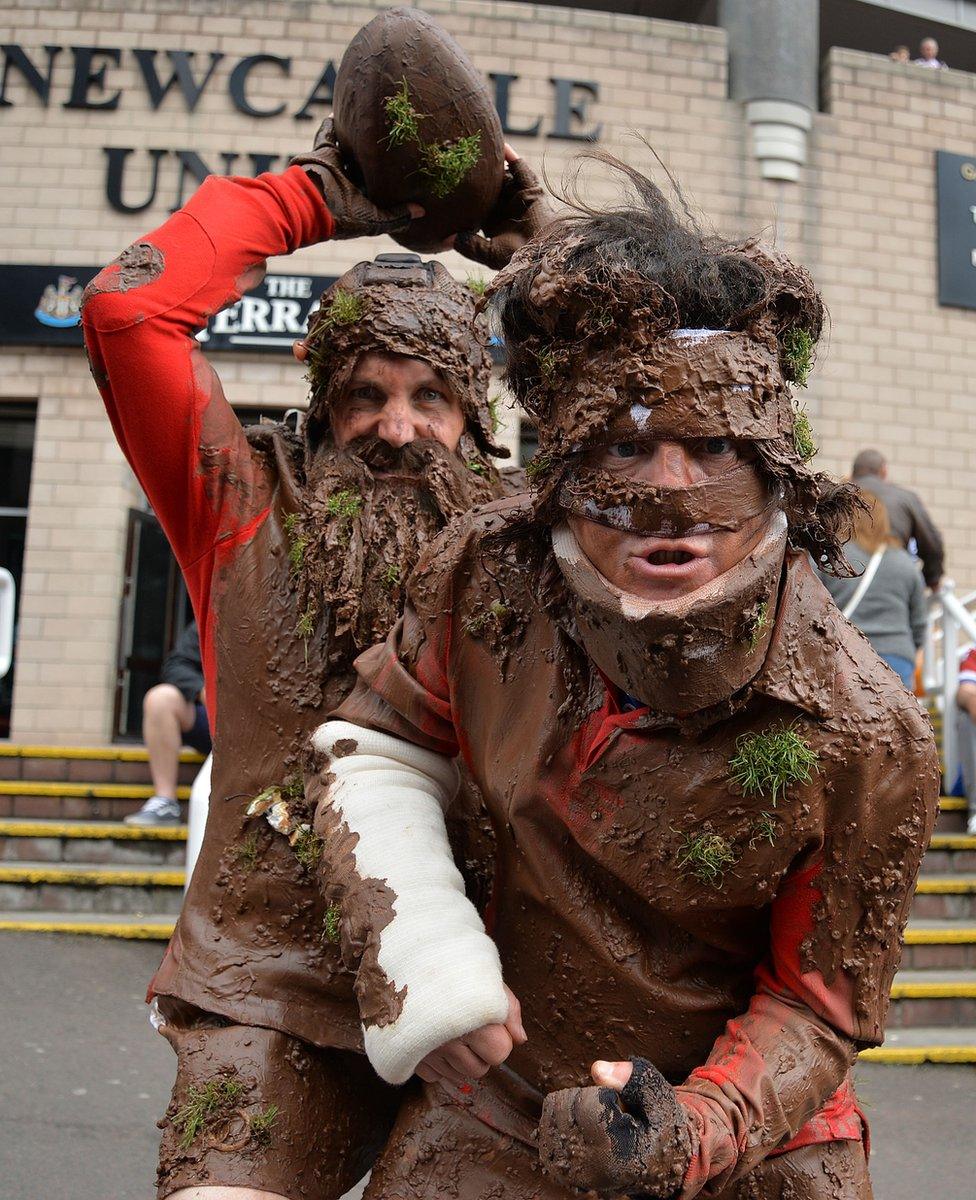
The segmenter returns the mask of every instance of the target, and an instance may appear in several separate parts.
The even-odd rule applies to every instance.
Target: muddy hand
[[[529,240],[547,224],[552,215],[547,199],[533,170],[506,144],[506,172],[499,200],[483,224],[484,237],[475,232],[459,233],[454,240],[455,248],[469,258],[496,271],[507,265],[515,251]]]
[[[679,1189],[692,1156],[692,1132],[672,1087],[652,1064],[640,1058],[627,1063],[594,1063],[594,1077],[605,1080],[606,1085],[556,1091],[545,1098],[539,1132],[540,1161],[548,1174],[566,1186],[611,1193],[636,1192],[649,1199],[667,1200]]]
[[[412,219],[423,215],[424,210],[417,204],[405,204],[390,210],[380,210],[349,179],[334,132],[332,117],[325,119],[316,134],[312,151],[292,158],[289,164],[301,166],[320,189],[334,221],[334,239],[344,239],[392,232],[405,228]]]

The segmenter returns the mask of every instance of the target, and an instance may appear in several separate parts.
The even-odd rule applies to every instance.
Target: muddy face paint
[[[611,471],[582,467],[562,483],[558,495],[559,504],[566,511],[606,526],[639,535],[673,537],[690,532],[736,531],[772,509],[775,500],[751,463],[743,465],[690,487],[657,487],[634,480],[622,479]]]
[[[582,552],[567,525],[561,525],[552,532],[553,549],[559,569],[569,589],[571,607],[584,649],[603,672],[629,695],[647,704],[655,711],[684,717],[729,699],[755,677],[763,662],[772,629],[786,547],[786,520],[778,513],[761,543],[743,561],[708,584],[677,600],[653,602],[626,594],[605,579]]]

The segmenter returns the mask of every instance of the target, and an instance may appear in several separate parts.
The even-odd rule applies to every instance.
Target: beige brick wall
[[[816,118],[809,164],[798,187],[760,181],[738,105],[727,100],[726,44],[723,31],[662,21],[482,0],[431,0],[422,4],[458,37],[480,69],[518,74],[510,116],[519,126],[543,115],[542,135],[551,130],[552,76],[593,79],[601,89],[590,118],[603,124],[601,146],[644,168],[652,164],[647,139],[679,178],[693,207],[721,233],[765,232],[806,261],[823,284],[834,322],[822,370],[807,397],[829,470],[842,470],[861,443],[876,443],[891,454],[898,478],[921,489],[949,535],[951,568],[961,582],[976,586],[976,539],[966,513],[976,417],[968,386],[972,314],[938,308],[935,298],[934,149],[968,151],[976,110],[975,81],[964,74],[913,71],[866,55],[833,51],[825,83],[830,109]],[[380,4],[244,0],[39,0],[0,10],[0,36],[39,55],[44,43],[123,47],[122,64],[109,70],[110,87],[124,89],[116,112],[81,112],[63,109],[70,81],[70,53],[61,51],[47,109],[13,76],[7,93],[16,106],[0,110],[0,222],[6,263],[99,263],[166,218],[176,187],[174,163],[164,159],[157,203],[140,214],[118,215],[104,199],[104,146],[192,148],[218,168],[221,149],[289,155],[309,142],[315,123],[293,119],[325,61],[339,58],[346,42]],[[109,737],[126,508],[139,502],[138,488],[115,447],[81,351],[0,351],[0,396],[37,402],[38,416],[13,725],[15,739],[97,743]],[[173,94],[153,113],[129,48],[194,49],[199,63],[211,49],[226,54],[194,114]],[[227,394],[235,404],[297,406],[305,396],[300,372],[288,358],[214,354]],[[281,81],[270,67],[254,72],[250,93],[257,102],[289,101],[284,115],[266,120],[247,119],[234,109],[227,94],[228,69],[239,56],[263,53],[292,57],[291,80]],[[271,267],[333,274],[391,245],[385,238],[313,247]],[[543,137],[512,141],[558,182],[581,145]],[[126,173],[125,194],[130,201],[147,194],[148,174],[141,152]],[[586,197],[599,202],[614,194],[602,168],[583,167]],[[443,258],[462,278],[472,270],[458,256]]]

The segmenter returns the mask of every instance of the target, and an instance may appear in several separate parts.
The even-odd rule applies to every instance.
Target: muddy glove
[[[482,236],[475,232],[461,233],[456,236],[455,248],[465,256],[493,270],[497,270],[507,265],[515,251],[542,229],[552,217],[544,192],[533,170],[521,158],[508,163],[499,200],[485,221]]]
[[[328,117],[322,123],[314,137],[313,151],[292,157],[289,165],[302,167],[319,188],[334,220],[333,239],[344,239],[388,233],[405,228],[412,218],[408,205],[402,205],[390,210],[380,210],[349,179],[340,148],[335,137],[332,118]]]
[[[612,1088],[594,1086],[556,1091],[545,1098],[539,1130],[539,1154],[544,1169],[562,1185],[616,1195],[621,1193],[636,1194],[648,1200],[667,1200],[678,1192],[693,1155],[696,1139],[671,1086],[651,1063],[637,1057],[630,1080],[619,1093]]]

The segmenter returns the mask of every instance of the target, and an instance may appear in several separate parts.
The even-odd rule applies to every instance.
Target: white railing
[[[924,645],[923,682],[926,694],[942,715],[941,741],[945,786],[951,788],[957,778],[959,767],[955,713],[961,652],[976,642],[976,592],[959,598],[956,594],[954,581],[944,578],[938,590],[929,599],[929,614]]]
[[[15,604],[16,598],[15,582],[12,575],[7,569],[0,567],[0,680],[6,675],[10,668],[12,661]]]

